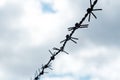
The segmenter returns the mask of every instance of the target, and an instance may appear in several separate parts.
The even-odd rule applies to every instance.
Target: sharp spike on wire
[[[96,4],[98,0],[95,0],[94,2],[94,6]]]
[[[55,47],[52,49],[57,50],[59,51],[60,50],[61,52],[65,52],[66,54],[70,54],[68,53],[61,48],[62,49],[55,48]]]
[[[89,14],[88,20],[90,23],[91,14]]]
[[[83,24],[79,26],[85,26],[85,27],[89,25],[87,24]]]
[[[92,12],[91,12],[95,19],[97,19],[96,15]]]
[[[72,39],[70,40],[76,44],[78,43]]]
[[[61,43],[65,42],[65,40],[63,40],[59,43]]]
[[[72,37],[70,38],[73,39],[78,40],[78,38]]]
[[[88,28],[88,24],[84,24],[79,27],[81,28]]]
[[[55,47],[54,46],[53,50],[61,50],[59,49]]]
[[[69,31],[73,30],[74,27],[69,27],[68,30]]]
[[[52,56],[54,54],[49,50],[49,52]]]
[[[68,52],[64,51],[63,50],[64,53],[69,54]]]
[[[93,9],[93,11],[99,11],[103,9],[101,9]]]
[[[69,27],[68,30],[69,31],[77,29],[77,27]]]
[[[52,60],[56,59],[55,58],[55,54],[56,56],[55,51],[53,54],[49,49],[49,52],[52,56],[49,58]]]
[[[90,8],[92,5],[92,1],[90,0]]]

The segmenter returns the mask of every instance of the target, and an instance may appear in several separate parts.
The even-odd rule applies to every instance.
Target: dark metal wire
[[[41,69],[38,69],[38,71],[36,75],[33,80],[39,80],[41,76],[45,74],[46,73],[48,73],[44,71],[47,69],[53,70],[52,69],[51,67],[53,66],[51,66],[52,62],[52,61],[56,59],[55,57],[61,52],[63,52],[67,54],[68,54],[64,49],[68,41],[70,41],[70,40],[74,42],[74,43],[78,43],[77,42],[73,40],[78,40],[78,38],[76,38],[72,37],[72,36],[77,29],[84,28],[88,28],[88,24],[82,24],[85,20],[87,17],[88,15],[88,20],[90,23],[90,18],[91,14],[96,18],[97,18],[93,13],[92,11],[96,11],[101,10],[103,9],[94,9],[94,7],[96,4],[98,0],[95,0],[92,5],[92,1],[90,0],[90,8],[89,8],[86,10],[87,12],[84,16],[80,22],[75,24],[75,27],[72,27],[68,28],[68,31],[71,31],[71,33],[66,35],[66,39],[65,39],[59,43],[63,43],[61,47],[59,48],[54,47],[53,50],[57,52],[53,52],[53,54],[49,49],[49,51],[51,55],[49,61],[44,65],[42,65]]]

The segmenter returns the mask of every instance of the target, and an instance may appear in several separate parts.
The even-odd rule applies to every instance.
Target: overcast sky
[[[62,45],[58,43],[65,38],[65,35],[69,33],[67,30],[68,27],[74,26],[75,23],[80,21],[86,12],[86,10],[89,6],[89,0],[0,0],[0,80],[29,80],[34,77],[37,69],[41,67],[41,65],[45,63],[49,60],[50,54],[47,50],[51,49],[51,51],[53,47],[59,47]],[[119,77],[120,71],[120,27],[119,29],[120,21],[120,0],[99,0],[95,8],[102,8],[103,10],[95,13],[97,17],[97,20],[92,16],[90,24],[87,20],[83,23],[89,23],[89,28],[85,29],[77,30],[74,35],[75,37],[80,38],[77,45],[71,42],[66,45],[66,51],[70,53],[70,56],[63,53],[57,56],[56,60],[53,62],[52,66],[54,70],[53,71],[49,71],[50,73],[43,76],[40,80],[120,80],[120,75]]]

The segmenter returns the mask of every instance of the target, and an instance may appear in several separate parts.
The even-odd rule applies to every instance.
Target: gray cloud
[[[89,32],[85,33],[87,36],[88,37],[94,42],[96,42],[100,44],[112,45],[116,45],[119,46],[120,42],[119,38],[120,40],[120,33],[119,29],[120,31],[119,25],[120,25],[119,21],[119,17],[118,16],[120,15],[118,15],[120,12],[118,11],[114,11],[117,13],[118,13],[114,18],[110,18],[113,16],[109,17],[111,16],[106,16],[103,14],[104,15],[100,15],[103,17],[97,20],[99,22],[92,22],[90,26],[89,27]],[[109,12],[108,13],[109,15]]]
[[[16,42],[19,38],[21,33],[20,30],[15,30],[10,27],[12,27],[11,24],[12,20],[14,22],[16,19],[20,17],[21,13],[21,8],[20,10],[19,6],[10,4],[8,5],[7,5],[0,9],[0,39],[1,43],[2,41],[8,44],[11,43],[12,43]]]
[[[20,11],[18,10],[20,10],[18,6],[18,9],[16,5],[8,5],[4,6],[4,7],[0,9],[0,44],[1,42],[0,48],[1,46],[0,50],[1,54],[3,54],[5,57],[6,53],[10,54],[8,53],[12,51],[10,50],[12,50],[14,45],[19,42],[19,41],[21,34],[20,30],[15,30],[11,28],[10,20],[11,21],[12,21],[19,16],[20,16]],[[2,55],[1,58],[2,60]]]
[[[118,3],[110,1],[108,1],[109,5],[108,3],[109,6],[106,7],[106,5],[105,7],[106,3],[101,3],[105,1],[100,2],[102,1],[98,1],[97,7],[96,5],[95,8],[101,8],[104,10],[96,12],[95,13],[97,17],[97,19],[96,21],[92,15],[91,17],[91,21],[89,25],[89,27],[86,31],[86,29],[78,30],[76,35],[80,37],[83,36],[84,36],[85,39],[85,36],[87,40],[88,39],[97,44],[106,45],[112,45],[119,46],[120,44],[120,31],[119,31],[120,29],[119,24],[120,26],[119,19],[120,17],[119,16],[120,12]],[[79,18],[79,14],[81,17],[81,19],[84,15],[81,16],[82,13],[80,11],[78,6],[80,6],[77,4],[80,4],[82,8],[83,9],[84,7],[84,10],[81,11],[85,12],[86,7],[87,8],[86,6],[90,7],[89,6],[88,2],[90,1],[87,2],[85,1],[77,1],[79,0],[75,1],[77,3],[70,3],[74,5],[72,6],[76,6],[78,7],[74,9],[76,10],[72,10],[77,12],[75,13],[78,15],[73,15],[77,17],[75,18]],[[70,22],[74,24],[74,20],[73,22]],[[82,19],[77,20],[79,21]],[[87,21],[87,19],[85,20]],[[89,22],[85,22],[87,23]]]

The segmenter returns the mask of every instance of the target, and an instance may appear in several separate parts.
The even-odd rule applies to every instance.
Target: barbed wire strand
[[[70,27],[69,26],[68,31],[71,31],[71,33],[66,35],[66,39],[60,42],[61,43],[63,43],[61,47],[59,48],[54,47],[53,50],[55,51],[53,52],[52,53],[50,49],[49,51],[51,55],[51,56],[48,62],[44,65],[43,64],[40,70],[39,68],[36,72],[36,74],[33,80],[39,80],[41,76],[45,74],[46,73],[48,73],[44,71],[47,69],[51,69],[52,71],[51,65],[53,60],[55,60],[55,57],[61,52],[63,52],[67,54],[69,54],[65,51],[64,51],[65,45],[66,47],[67,42],[71,40],[72,42],[77,43],[75,40],[78,40],[78,38],[72,37],[72,36],[77,29],[82,28],[88,28],[88,24],[82,24],[85,20],[87,17],[88,15],[88,20],[90,23],[90,18],[91,14],[96,18],[97,18],[93,12],[94,11],[103,10],[101,9],[94,9],[94,7],[96,4],[98,0],[95,0],[92,5],[92,1],[90,0],[90,7],[86,10],[87,12],[79,23],[76,23],[74,27]],[[55,52],[56,51],[58,52]]]

